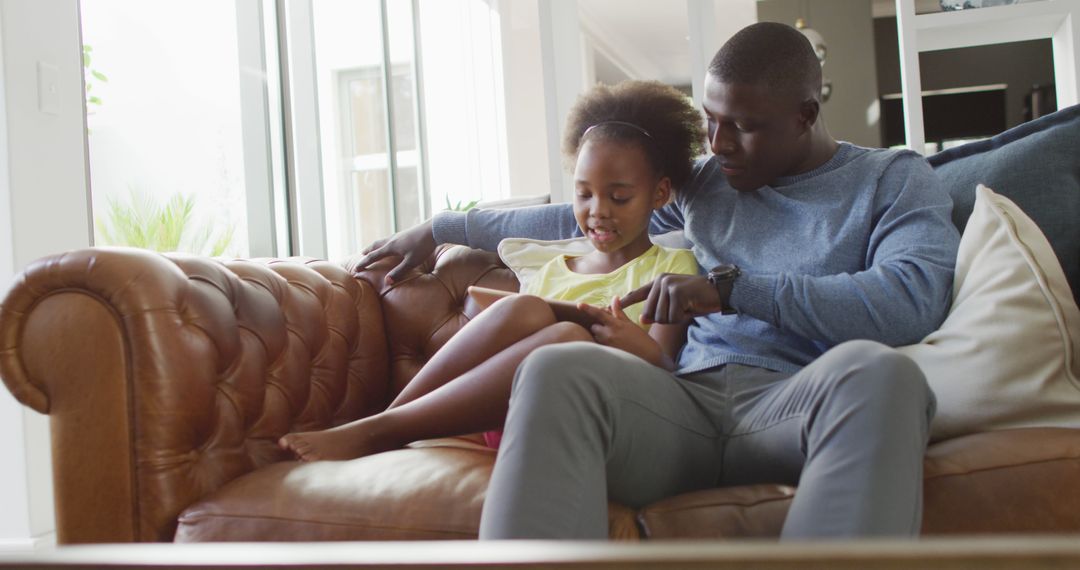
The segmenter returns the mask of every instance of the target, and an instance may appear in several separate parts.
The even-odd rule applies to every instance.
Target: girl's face
[[[647,232],[652,212],[667,203],[671,190],[670,180],[666,177],[660,177],[653,167],[640,143],[606,139],[587,140],[579,151],[574,173],[575,191],[573,204],[576,220],[584,234],[598,251],[609,254],[617,252],[627,261],[643,253],[652,245]]]

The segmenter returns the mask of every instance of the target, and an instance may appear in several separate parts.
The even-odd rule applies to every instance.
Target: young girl
[[[505,419],[514,371],[529,353],[542,345],[571,341],[598,342],[631,352],[654,365],[671,369],[686,334],[686,325],[637,325],[640,304],[623,311],[617,299],[665,273],[698,273],[698,265],[689,250],[675,250],[652,244],[647,231],[653,211],[666,205],[673,191],[689,179],[693,160],[703,149],[702,117],[682,93],[657,82],[628,81],[612,87],[598,86],[582,96],[571,111],[563,144],[564,156],[574,167],[574,216],[592,251],[578,256],[555,254],[540,267],[518,267],[508,262],[522,280],[520,293],[495,302],[460,330],[425,365],[384,412],[323,431],[293,433],[280,438],[279,445],[305,461],[354,458],[401,447],[412,441],[499,429]],[[556,319],[543,297],[576,302],[599,322],[588,327]],[[487,432],[484,439],[497,448],[498,432]],[[609,306],[607,311],[590,305]]]

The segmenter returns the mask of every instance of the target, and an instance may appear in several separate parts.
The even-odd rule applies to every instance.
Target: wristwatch
[[[730,304],[730,297],[735,279],[741,275],[741,271],[738,266],[731,264],[722,264],[715,267],[708,272],[707,279],[716,288],[721,300],[722,307],[720,312],[724,315],[734,314],[736,311]]]

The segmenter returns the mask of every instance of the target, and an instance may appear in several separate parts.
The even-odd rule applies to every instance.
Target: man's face
[[[703,106],[708,121],[707,130],[710,148],[720,161],[722,170],[733,188],[742,191],[752,191],[771,183],[778,177],[796,174],[808,151],[808,128],[804,127],[797,98],[777,96],[762,85],[725,83],[709,74],[706,79]]]

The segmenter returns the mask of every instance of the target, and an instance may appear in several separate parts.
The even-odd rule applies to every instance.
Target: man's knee
[[[864,340],[857,340],[840,344],[821,357],[829,361],[821,363],[840,373],[837,389],[853,394],[861,399],[878,400],[894,407],[909,404],[915,407],[925,407],[933,404],[933,394],[922,371],[912,359],[892,348],[876,342]]]
[[[600,417],[610,394],[602,362],[598,362],[597,353],[602,347],[590,342],[569,342],[544,346],[533,351],[519,366],[513,381],[506,427],[507,432],[519,429],[531,430],[538,433],[560,430],[566,423],[589,417]]]
[[[605,352],[603,347],[592,342],[562,342],[540,347],[527,356],[519,366],[513,382],[512,399],[524,392],[538,392],[550,397],[570,393],[579,394],[588,387],[595,387],[597,380],[603,377],[604,368],[602,361]]]
[[[908,378],[924,382],[925,378],[920,368],[912,359],[893,348],[877,342],[866,340],[853,340],[838,345],[826,353],[822,358],[835,361],[838,366],[844,368],[850,368],[882,376]]]

